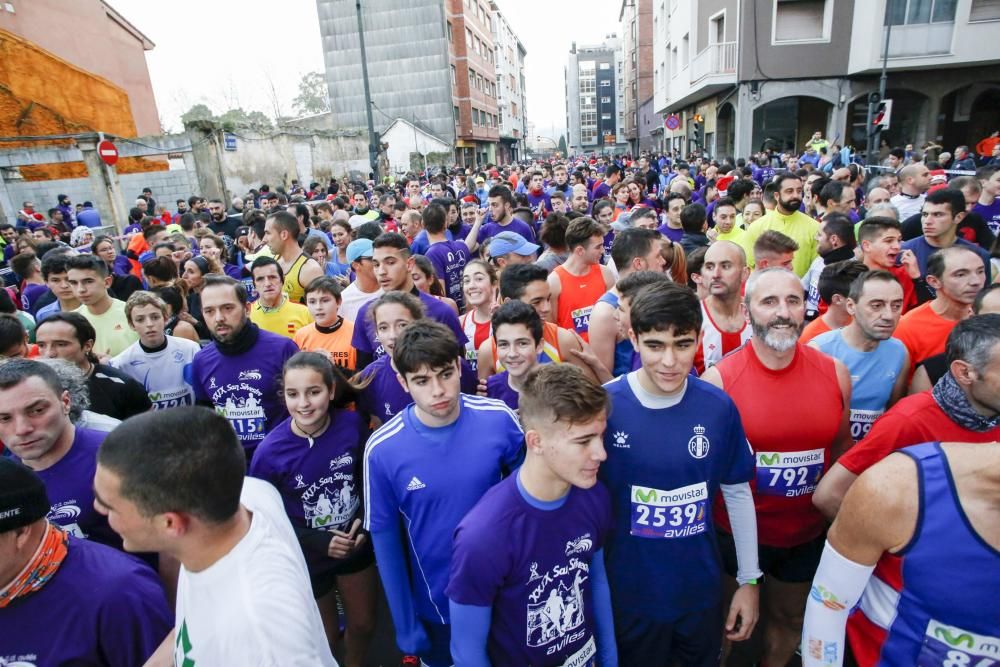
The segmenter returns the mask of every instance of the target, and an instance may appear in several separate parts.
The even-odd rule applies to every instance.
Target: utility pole
[[[356,0],[356,8],[361,61],[368,129],[370,167],[374,181],[378,184],[380,180],[378,165],[378,152],[380,140],[375,134],[367,63],[362,14],[361,0]]]
[[[892,24],[889,18],[889,5],[892,0],[887,0],[884,20],[885,26],[885,41],[883,49],[882,66],[878,93],[869,94],[869,101],[867,117],[866,132],[868,139],[867,143],[866,158],[867,164],[873,164],[873,157],[880,150],[880,142],[881,128],[872,128],[874,117],[879,104],[885,99],[887,80],[887,63]]]

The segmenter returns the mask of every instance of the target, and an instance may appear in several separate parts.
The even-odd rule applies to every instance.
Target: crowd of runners
[[[369,665],[380,597],[385,596],[403,664],[478,666],[751,665],[1000,665],[1000,283],[1000,166],[956,164],[959,173],[897,148],[880,168],[831,160],[818,132],[803,155],[714,161],[647,154],[433,170],[395,180],[266,185],[228,201],[198,197],[163,203],[148,189],[137,198],[125,230],[103,236],[99,212],[60,195],[46,217],[26,201],[15,224],[0,225],[6,286],[0,298],[0,665],[307,665]]]

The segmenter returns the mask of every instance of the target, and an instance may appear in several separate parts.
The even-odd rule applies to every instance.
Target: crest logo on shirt
[[[530,565],[530,571],[529,578],[528,582],[529,584],[534,581],[541,578],[541,576],[538,572],[538,563],[533,561]]]
[[[406,488],[407,491],[413,491],[423,489],[427,486],[416,477],[413,477],[407,485]]]
[[[173,358],[175,363],[180,363],[183,361],[184,357],[183,353],[179,350],[178,350],[174,352]]]
[[[387,417],[392,416],[392,412],[390,403],[386,402],[385,404],[384,402],[384,411]]]
[[[50,521],[69,520],[75,519],[79,517],[82,512],[79,506],[71,503],[60,505],[51,509],[47,517]]]
[[[593,548],[593,541],[590,534],[588,533],[575,539],[568,541],[565,548],[565,555],[569,556],[580,553],[585,553],[589,551]]]
[[[619,448],[630,448],[630,445],[628,443],[629,434],[623,431],[618,431],[613,434],[612,439],[612,446]]]
[[[334,470],[341,467],[350,466],[353,464],[353,458],[350,453],[346,453],[330,461],[329,466],[329,470]]]
[[[209,389],[216,389],[217,385],[216,380],[214,376],[213,375],[210,379],[209,385]]]
[[[0,656],[0,667],[36,667],[37,654],[26,654],[24,655],[20,655]]]
[[[262,375],[258,369],[251,369],[253,370],[240,371],[238,378],[240,381],[251,380],[262,380]]]
[[[302,474],[296,474],[295,477],[296,486],[294,487],[297,489],[306,487],[305,486]]]
[[[693,429],[694,434],[688,443],[689,454],[696,459],[702,459],[708,455],[710,447],[710,440],[705,436],[706,428],[700,425],[696,425]]]

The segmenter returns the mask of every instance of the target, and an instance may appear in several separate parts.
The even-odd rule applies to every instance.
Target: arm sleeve
[[[738,567],[737,578],[738,584],[743,585],[762,576],[758,561],[758,545],[755,507],[748,481],[740,484],[728,485],[721,485],[721,490],[731,525],[735,545]]]
[[[417,655],[429,648],[429,641],[425,631],[417,617],[412,592],[407,574],[408,566],[402,538],[399,528],[394,526],[371,533],[378,568],[395,628],[398,647],[406,654]]]
[[[801,650],[803,667],[838,667],[843,664],[845,648],[845,627],[850,611],[859,601],[874,568],[856,563],[842,556],[827,541],[813,582],[812,591],[806,601]]]
[[[449,605],[451,625],[451,637],[450,650],[456,667],[490,667],[490,662],[487,651],[487,647],[492,611],[490,606],[465,605],[450,601]]]
[[[599,664],[603,667],[617,667],[618,660],[613,619],[613,611],[608,580],[605,567],[603,549],[599,549],[595,554],[591,562],[590,574],[592,582],[594,613]]]

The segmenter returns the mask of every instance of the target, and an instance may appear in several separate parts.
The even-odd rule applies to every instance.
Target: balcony
[[[952,40],[955,23],[951,22],[926,23],[905,25],[893,25],[889,39],[888,52],[888,58],[903,58],[950,54],[952,50]],[[883,31],[883,45],[885,32]]]
[[[694,86],[709,76],[735,74],[737,66],[737,41],[710,44],[693,58],[690,67],[690,84]]]

